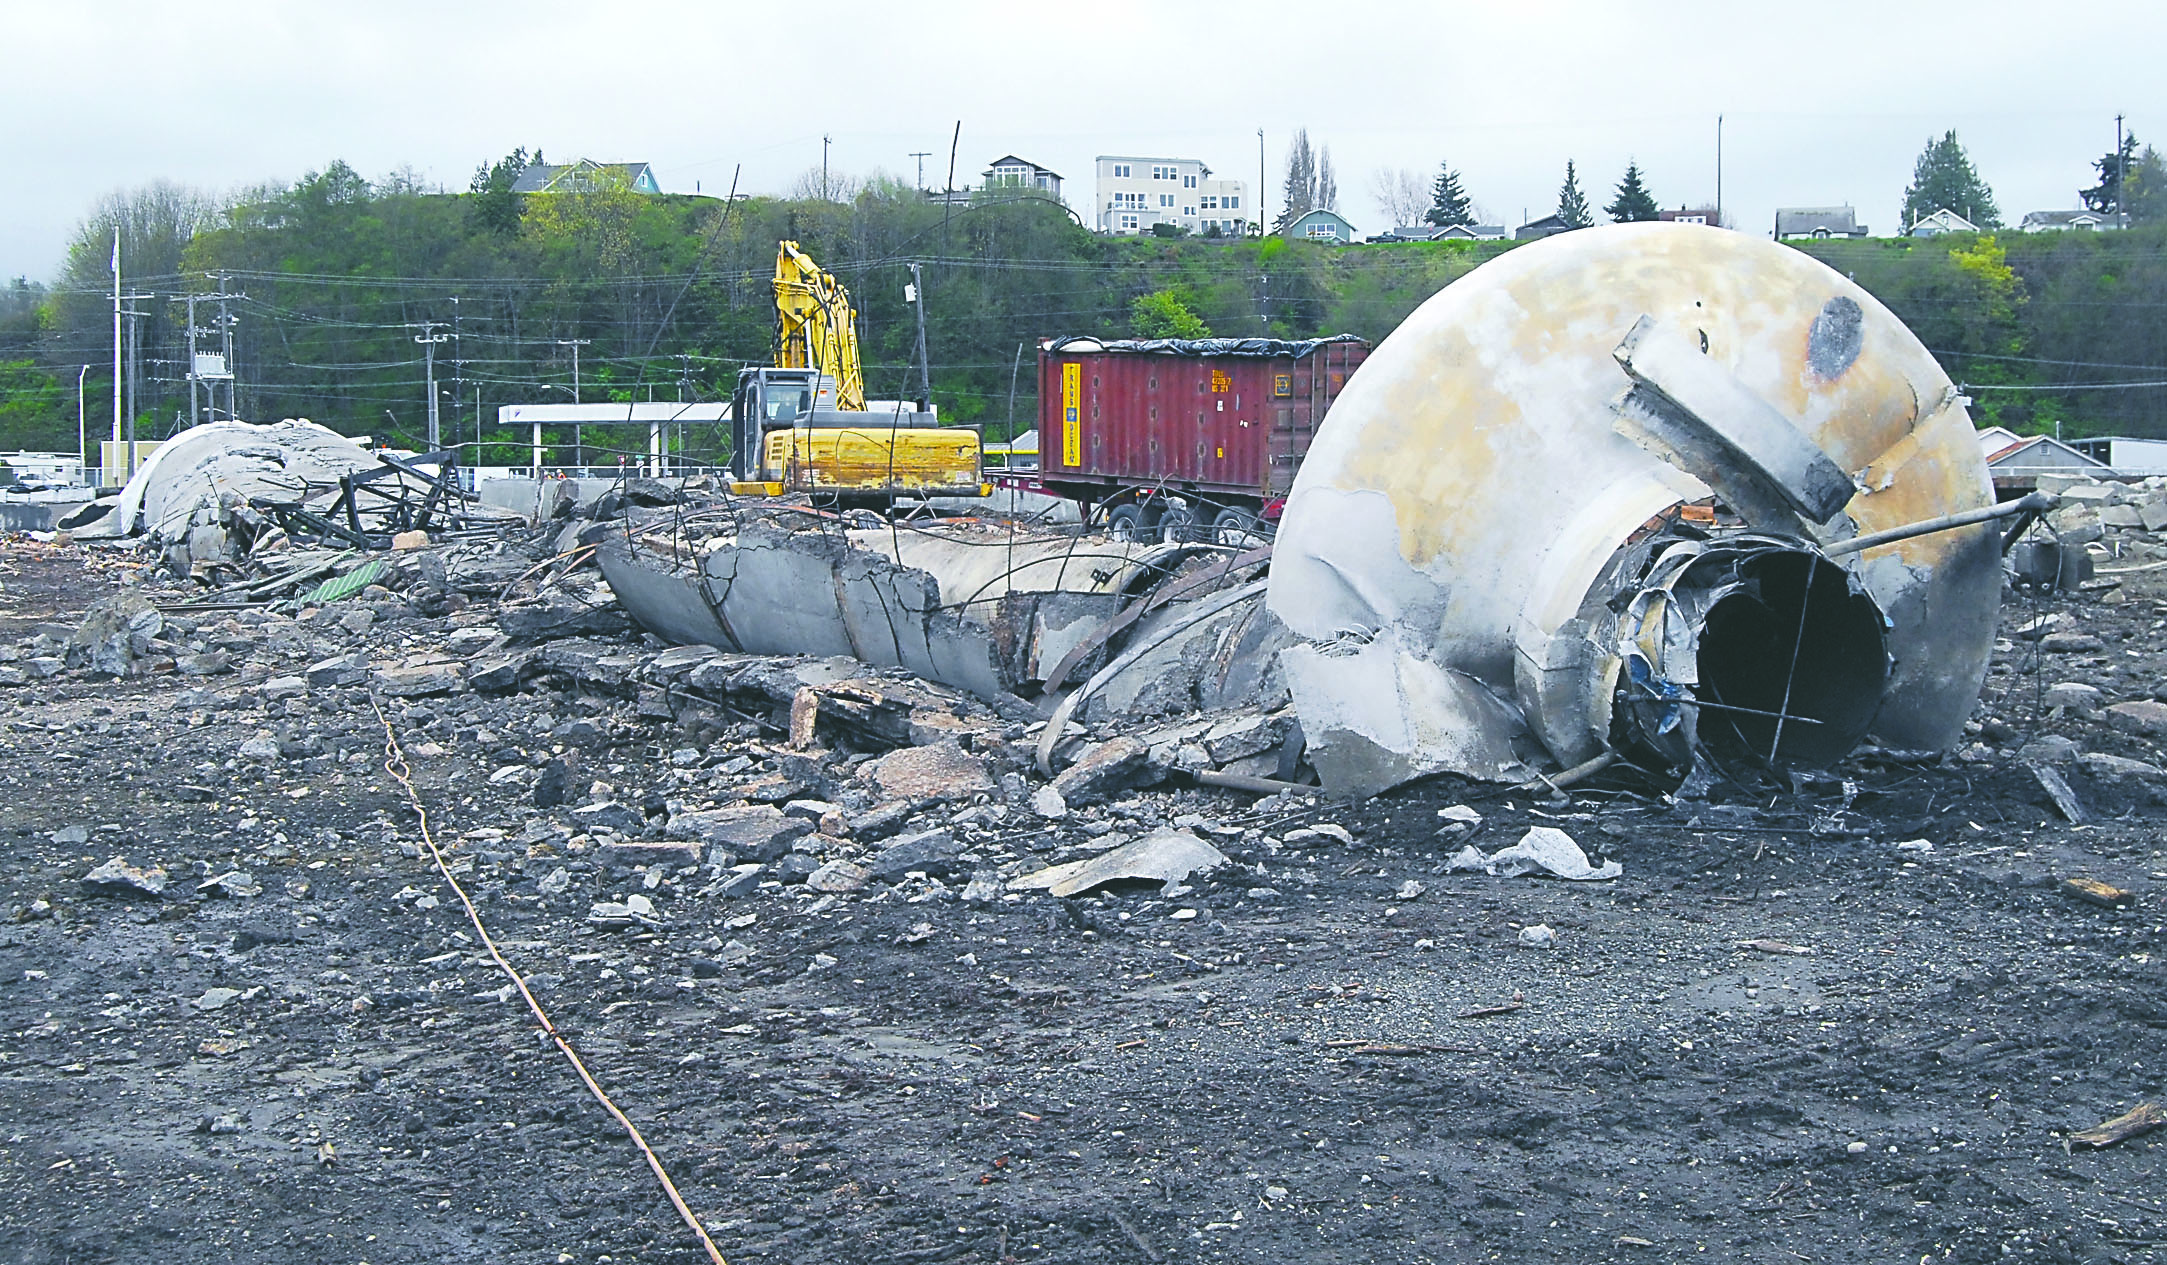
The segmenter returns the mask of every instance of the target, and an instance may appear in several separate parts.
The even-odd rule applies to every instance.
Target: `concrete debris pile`
[[[2059,504],[2043,518],[2048,531],[2034,533],[2014,546],[2010,557],[2018,580],[2072,592],[2095,582],[2108,602],[2120,601],[2116,586],[2103,573],[2167,560],[2167,478],[2153,477],[2127,482],[2105,482],[2074,476],[2042,475],[2036,479],[2037,491],[2054,496]]]
[[[191,427],[156,447],[114,497],[93,500],[64,517],[57,525],[83,540],[148,539],[175,571],[226,563],[293,536],[363,549],[384,544],[393,533],[519,520],[515,514],[469,504],[448,451],[409,459],[365,450],[346,437],[305,419],[288,419],[268,426],[227,420]]]
[[[1034,776],[1034,720],[1005,715],[969,692],[848,656],[737,652],[707,645],[669,646],[620,626],[613,635],[562,636],[532,615],[547,605],[460,601],[525,585],[553,532],[514,546],[459,543],[403,553],[370,585],[341,598],[205,611],[129,591],[99,604],[59,649],[60,629],[37,631],[20,648],[60,662],[55,686],[94,676],[179,676],[184,735],[242,724],[252,736],[210,747],[184,736],[160,757],[197,764],[185,794],[218,799],[221,781],[273,768],[291,776],[374,776],[383,751],[382,706],[423,776],[471,761],[491,789],[528,806],[517,828],[483,833],[471,850],[534,881],[543,895],[566,890],[563,869],[536,866],[540,857],[660,879],[696,873],[705,892],[731,898],[799,886],[830,896],[890,888],[914,900],[953,898],[986,905],[1050,887],[1064,894],[1127,881],[1169,888],[1229,863],[1203,836],[1280,845],[1255,828],[1170,812],[1167,799],[1137,794],[1179,770],[1237,763],[1273,748],[1290,727],[1286,716],[1247,711],[1167,725],[1080,747],[1074,765],[1048,785]],[[87,894],[159,897],[167,876],[115,858],[81,879]],[[656,927],[670,919],[650,894],[594,903],[587,919],[596,928]],[[197,899],[246,900],[264,890],[245,870],[207,870],[188,886]],[[34,704],[38,683],[23,675],[15,702]]]
[[[1109,617],[1150,628],[1149,598],[1122,607],[1124,588],[1188,594],[1230,584],[1254,599],[1256,560],[1179,547],[1125,554],[1077,534],[1021,538],[977,524],[896,532],[840,524],[794,509],[758,513],[695,488],[632,485],[585,500],[565,495],[537,526],[408,538],[375,553],[274,544],[228,566],[243,578],[211,590],[201,563],[176,576],[147,545],[125,590],[94,605],[77,627],[39,626],[0,668],[21,704],[80,678],[176,678],[191,731],[244,721],[253,732],[217,749],[168,751],[207,770],[281,767],[303,775],[366,774],[382,757],[381,704],[421,767],[455,754],[483,760],[489,785],[532,806],[519,841],[657,875],[695,866],[725,896],[802,883],[828,894],[894,886],[997,902],[1028,872],[1117,852],[1166,824],[1167,810],[1138,791],[1223,770],[1278,773],[1300,753],[1286,709],[1235,705],[1198,716],[1193,687],[1140,678],[1120,689],[1124,733],[1109,737],[1072,722],[1058,732],[1068,768],[1049,782],[1037,776],[1034,751],[1047,723],[1022,694],[1053,673],[1075,680],[1106,668]],[[701,560],[718,596],[693,610],[723,627],[766,628],[739,645],[677,644],[637,632],[617,599],[626,577],[684,585],[686,575],[653,565],[668,544]],[[622,785],[605,761],[626,744],[652,745],[658,728],[668,757],[646,784]],[[1201,655],[1225,678],[1237,643],[1222,629],[1153,670],[1186,678]],[[241,900],[261,887],[239,870],[199,876],[197,896]],[[1156,843],[1140,861],[1121,851],[1090,887],[1172,865]],[[596,906],[594,926],[652,926],[658,915],[625,899]],[[938,584],[898,559],[955,558],[978,568]],[[84,881],[97,893],[143,886],[119,860]],[[896,654],[909,618],[920,621],[919,659]],[[881,597],[896,614],[883,639],[868,634]],[[619,583],[615,593],[595,566],[598,553]],[[1181,873],[1218,865],[1200,854]]]
[[[1098,783],[1158,781],[1170,771],[1288,777],[1298,770],[1281,751],[1295,731],[1274,653],[1287,638],[1259,602],[1268,550],[1240,553],[1201,545],[1142,545],[1061,530],[974,521],[873,526],[799,507],[762,507],[719,499],[701,508],[635,516],[599,543],[602,572],[632,618],[665,640],[753,654],[813,653],[904,671],[961,690],[1004,718],[1042,724],[1040,770],[1045,775],[1101,738],[1096,750],[1129,752],[1122,760],[1083,762],[1054,784],[1093,793]]]

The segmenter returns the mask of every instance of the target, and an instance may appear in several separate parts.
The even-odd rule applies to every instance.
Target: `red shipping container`
[[[1170,495],[1204,524],[1228,508],[1274,519],[1300,462],[1331,404],[1370,349],[1365,340],[1345,336],[1305,341],[1242,339],[1104,341],[1092,339],[1051,340],[1040,345],[1040,477],[1047,491],[1093,505],[1164,501]]]

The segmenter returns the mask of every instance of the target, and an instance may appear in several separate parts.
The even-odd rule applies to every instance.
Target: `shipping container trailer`
[[[1364,339],[1343,335],[1303,341],[1260,339],[1138,340],[1059,339],[1041,342],[1039,364],[1039,481],[1047,492],[1077,501],[1115,535],[1138,538],[1209,539],[1232,544],[1270,532],[1318,425],[1370,348]]]

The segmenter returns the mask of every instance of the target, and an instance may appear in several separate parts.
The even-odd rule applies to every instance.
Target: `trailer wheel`
[[[1173,505],[1164,510],[1159,519],[1159,539],[1166,543],[1183,543],[1198,540],[1204,533],[1194,511],[1187,506]]]
[[[1227,508],[1219,511],[1211,523],[1211,543],[1225,547],[1242,548],[1253,547],[1270,539],[1270,532],[1253,512],[1240,508]]]
[[[1146,526],[1142,510],[1132,502],[1114,507],[1107,512],[1106,525],[1108,535],[1111,539],[1125,541],[1141,541],[1146,533]]]

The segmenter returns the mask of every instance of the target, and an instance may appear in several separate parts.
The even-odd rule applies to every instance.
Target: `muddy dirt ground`
[[[2023,742],[2160,764],[2160,742],[2042,702],[2055,682],[2089,681],[2110,701],[2147,698],[2163,681],[2163,572],[2132,574],[2117,597],[2011,601],[1977,746],[1935,765],[1855,760],[1825,782],[1686,804],[1595,786],[1562,803],[1435,783],[1366,803],[1253,810],[1253,795],[1154,790],[1052,827],[982,818],[965,835],[988,862],[1066,858],[1095,830],[1134,831],[1194,813],[1239,863],[1171,897],[1153,887],[1064,901],[1034,893],[976,908],[921,880],[828,898],[793,885],[722,896],[706,873],[614,873],[577,854],[521,781],[491,775],[574,746],[620,799],[667,791],[681,736],[613,701],[539,687],[483,706],[394,706],[421,787],[489,927],[659,1154],[730,1261],[2150,1261],[2167,1259],[2167,1130],[2095,1152],[2066,1136],[2167,1093],[2167,782],[2099,760],[2060,764],[2092,821],[2068,824],[2012,752]],[[57,678],[0,695],[0,1257],[18,1262],[691,1262],[703,1258],[616,1127],[582,1090],[478,949],[374,752],[382,737],[363,690],[266,702],[247,684]],[[1607,884],[1445,873],[1440,807],[1477,806],[1485,848],[1553,824],[1625,869]],[[0,552],[8,640],[112,593],[123,571],[81,550],[15,543]],[[86,894],[81,876],[114,855],[174,876],[163,901]],[[234,756],[274,716],[324,737],[324,753],[263,763]],[[590,905],[638,892],[655,902],[659,928],[591,928]],[[2126,909],[2082,903],[2056,882],[2085,875],[2134,892]],[[2043,612],[2061,614],[2070,651],[2046,653],[2014,634]],[[299,667],[336,639],[311,631],[253,651]],[[439,642],[466,615],[389,625],[390,645]],[[248,871],[259,896],[197,897],[198,875]],[[1521,947],[1522,929],[1541,924],[1555,947]]]

